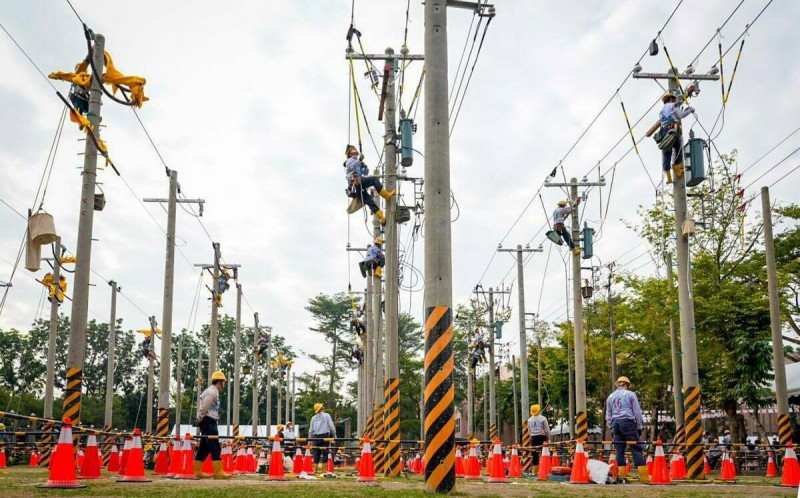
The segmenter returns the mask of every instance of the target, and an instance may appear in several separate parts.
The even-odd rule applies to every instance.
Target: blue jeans
[[[554,230],[558,233],[571,249],[575,247],[571,237],[570,233],[563,223],[556,223],[554,226]]]
[[[676,139],[671,148],[666,150],[662,150],[662,166],[664,171],[670,171],[672,164],[683,164],[682,133],[678,128],[678,134]],[[672,157],[674,153],[675,158],[673,161]]]
[[[625,466],[627,462],[625,457],[626,441],[639,441],[639,433],[635,421],[631,419],[615,419],[612,424],[612,433],[616,448],[616,457],[618,466]],[[637,467],[646,465],[646,461],[642,451],[641,447],[638,443],[629,447],[633,456],[634,463]]]
[[[373,187],[378,193],[384,188],[378,177],[370,176],[364,176],[360,178],[360,187],[354,184],[354,194],[351,194],[351,197],[360,197],[364,205],[368,206],[372,213],[374,214],[380,209],[368,191],[368,188]]]

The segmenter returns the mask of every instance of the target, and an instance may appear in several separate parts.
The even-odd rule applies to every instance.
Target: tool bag
[[[660,150],[667,150],[671,149],[678,137],[679,130],[670,127],[667,125],[663,125],[653,136],[653,137]]]

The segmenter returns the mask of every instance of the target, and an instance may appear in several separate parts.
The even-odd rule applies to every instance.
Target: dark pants
[[[540,446],[548,439],[546,435],[535,435],[531,437],[531,446],[535,447]],[[540,461],[540,450],[536,450],[532,452],[532,465],[538,466]]]
[[[203,462],[211,453],[212,461],[221,461],[221,446],[217,438],[211,438],[205,437],[201,438],[199,446],[195,456],[195,461]],[[219,436],[217,421],[207,416],[205,416],[198,426],[202,435],[207,436]]]
[[[678,129],[678,134],[676,139],[670,149],[662,150],[662,166],[664,171],[669,171],[673,164],[683,164],[682,137],[681,129]],[[673,160],[673,154],[675,157]]]
[[[373,187],[379,193],[383,188],[382,184],[379,179],[380,178],[369,176],[360,177],[360,187],[357,185],[353,185],[353,192],[350,197],[360,197],[363,203],[368,206],[373,214],[377,212],[380,209],[368,191],[368,188]]]
[[[613,421],[612,427],[613,439],[615,442],[617,463],[620,467],[626,465],[625,450],[628,446],[625,441],[639,441],[639,435],[635,421],[630,419],[618,419]],[[635,466],[643,466],[647,463],[642,452],[641,446],[638,443],[629,447],[632,453]]]
[[[568,229],[567,230],[563,223],[557,223],[554,225],[554,229],[562,238],[568,245],[572,249],[575,247]]]
[[[323,434],[315,434],[311,442],[312,446],[312,453],[314,464],[323,463],[327,463],[328,457],[328,453],[327,449],[330,445],[322,439],[332,437],[330,433],[325,433]]]

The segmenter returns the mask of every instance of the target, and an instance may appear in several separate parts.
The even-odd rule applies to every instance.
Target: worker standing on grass
[[[387,191],[383,186],[379,178],[375,176],[368,176],[369,171],[367,166],[363,162],[363,157],[355,146],[349,144],[346,148],[346,160],[344,164],[346,177],[348,184],[347,193],[349,197],[359,200],[362,204],[366,204],[374,215],[379,219],[382,225],[385,225],[386,221],[384,214],[379,208],[368,191],[369,188],[374,188],[387,202],[395,195],[396,191]]]
[[[625,478],[627,472],[625,468],[626,464],[625,453],[629,441],[636,441],[637,443],[629,447],[640,478],[640,482],[648,483],[650,479],[641,447],[638,443],[643,421],[641,409],[636,394],[629,390],[631,383],[627,377],[623,376],[616,379],[616,391],[609,396],[606,403],[606,421],[608,426],[612,431],[613,438],[616,449],[617,464],[620,470],[620,476]]]
[[[549,425],[546,417],[540,414],[541,408],[539,404],[535,404],[530,406],[530,417],[527,422],[531,439],[531,446],[535,447],[540,446],[549,439],[550,433]],[[533,451],[532,456],[533,474],[538,476],[538,470],[540,455],[540,451]]]
[[[221,448],[218,437],[208,437],[210,436],[219,436],[218,427],[219,411],[220,407],[219,394],[225,387],[227,380],[223,372],[215,371],[211,377],[211,385],[200,395],[196,421],[197,426],[202,436],[194,461],[194,470],[196,477],[201,478],[206,476],[202,470],[202,464],[209,454],[212,456],[213,479],[228,479],[232,476],[222,471]]]
[[[315,466],[315,470],[319,471],[322,463],[327,463],[327,452],[325,449],[328,445],[323,439],[336,438],[336,430],[332,419],[330,415],[324,411],[324,406],[321,402],[314,405],[315,415],[310,419],[308,436],[313,447],[313,459]]]

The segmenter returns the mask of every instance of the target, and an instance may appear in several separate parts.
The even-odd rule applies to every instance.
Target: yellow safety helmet
[[[277,425],[277,430],[279,431],[284,429],[284,425],[280,424]]]
[[[535,416],[539,414],[541,410],[541,408],[539,404],[535,404],[530,406],[530,412],[531,416]]]
[[[565,200],[559,200],[557,203],[557,205],[562,207],[567,205]]]
[[[218,370],[212,373],[211,380],[212,382],[218,380],[222,380],[227,382],[227,379],[225,375],[222,371]]]
[[[383,242],[383,241],[382,237],[376,237],[374,241],[375,244],[382,244]]]
[[[675,99],[677,100],[677,97],[673,94],[669,92],[666,92],[662,97],[662,103],[667,104],[670,100]]]
[[[314,409],[315,413],[317,413],[323,408],[323,404],[321,403],[317,403],[314,405]]]
[[[630,380],[625,376],[620,376],[617,380],[615,384],[616,385],[621,384],[619,383],[624,383],[628,384],[629,388],[632,385]]]

